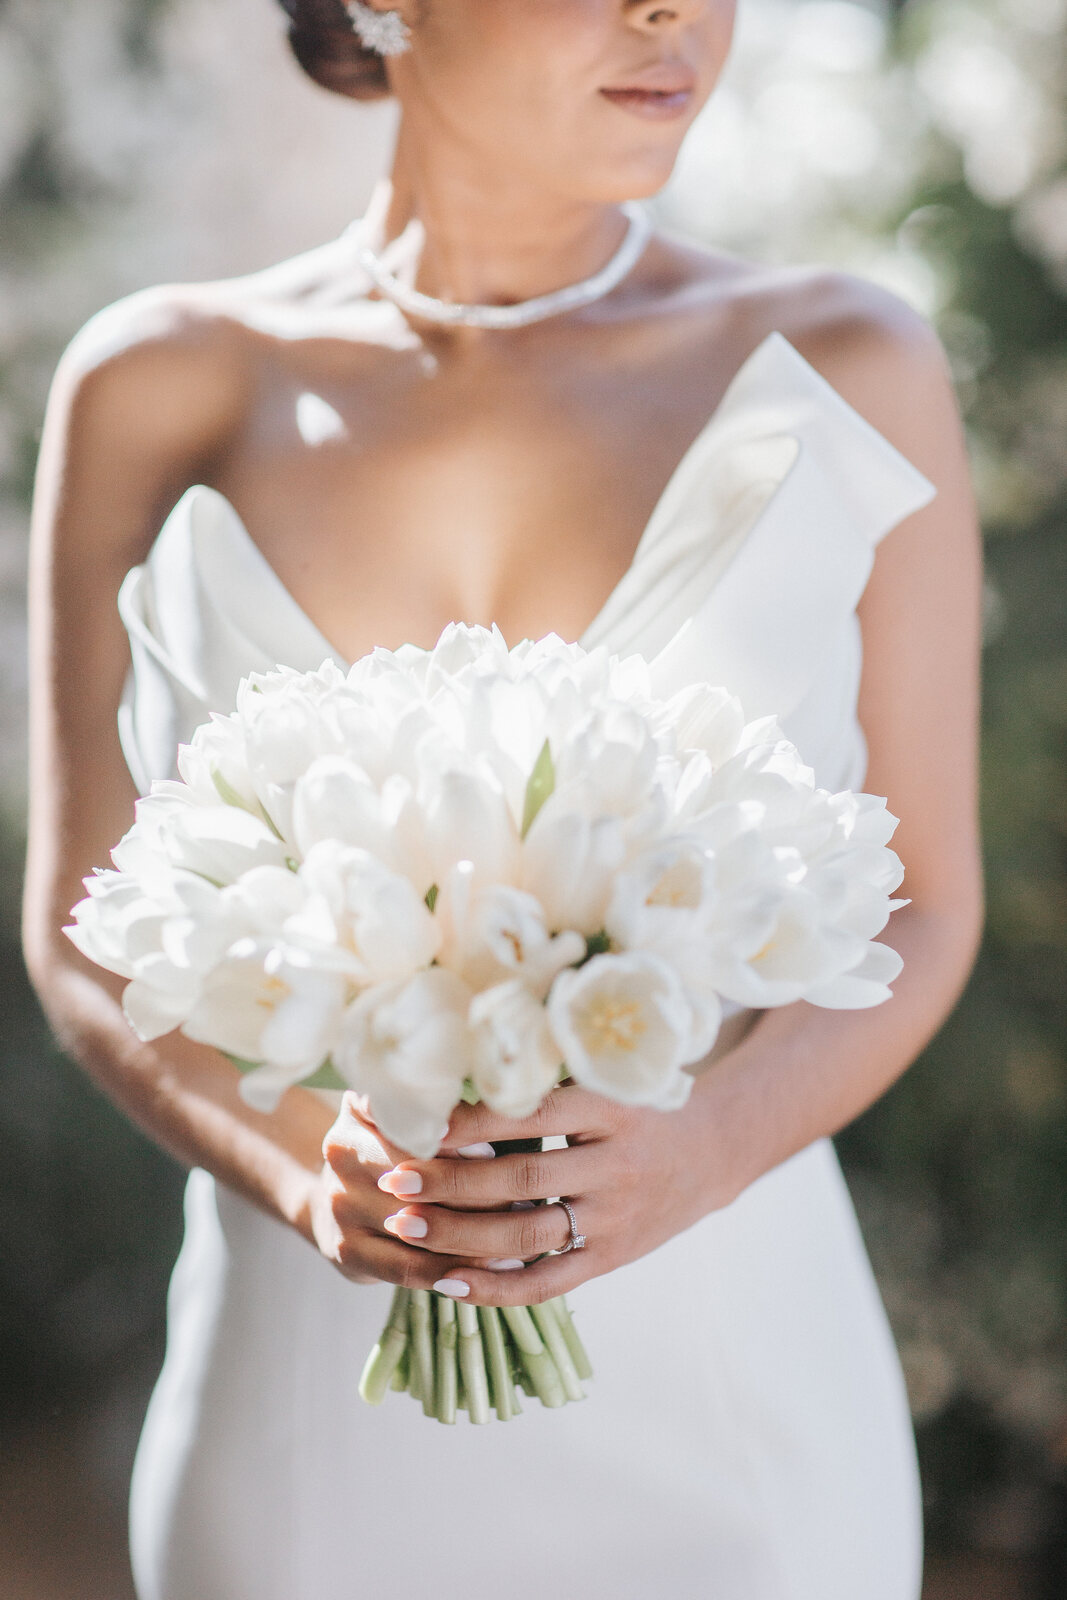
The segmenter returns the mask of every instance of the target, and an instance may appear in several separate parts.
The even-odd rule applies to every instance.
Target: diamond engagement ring
[[[584,1248],[587,1241],[585,1235],[578,1232],[577,1223],[573,1209],[567,1200],[560,1198],[555,1203],[563,1207],[567,1213],[570,1230],[570,1240],[555,1253],[559,1254],[566,1253],[572,1250]]]

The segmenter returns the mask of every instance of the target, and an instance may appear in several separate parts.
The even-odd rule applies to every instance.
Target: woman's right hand
[[[399,1257],[401,1252],[413,1254],[408,1247],[384,1233],[384,1220],[396,1209],[396,1200],[378,1188],[378,1178],[394,1165],[378,1135],[357,1113],[353,1096],[346,1091],[339,1114],[323,1140],[323,1166],[312,1202],[312,1231],[319,1250],[344,1276],[355,1282],[404,1281],[385,1272],[384,1250]]]
[[[411,1156],[382,1137],[357,1095],[346,1090],[338,1116],[324,1138],[322,1148],[324,1163],[312,1200],[311,1223],[314,1240],[322,1255],[350,1280],[359,1284],[385,1281],[411,1288],[431,1288],[435,1281],[448,1276],[451,1269],[484,1264],[465,1257],[453,1258],[413,1247],[385,1228],[386,1219],[395,1215],[404,1202],[378,1186],[378,1179]],[[440,1151],[440,1155],[491,1156],[493,1147],[484,1145],[464,1151]]]

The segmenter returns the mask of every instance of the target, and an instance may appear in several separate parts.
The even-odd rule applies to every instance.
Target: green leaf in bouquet
[[[238,1070],[244,1074],[257,1070],[263,1063],[247,1060],[239,1057],[228,1052],[223,1051],[222,1053]]]
[[[522,828],[522,838],[526,836],[540,810],[555,789],[556,777],[549,741],[546,739],[532,770],[525,793]]]
[[[434,913],[439,893],[439,885],[433,884],[426,893],[425,898],[425,902],[430,912]]]
[[[299,1087],[336,1091],[343,1091],[349,1086],[340,1076],[330,1059],[326,1058],[311,1076],[300,1080]],[[264,1063],[243,1059],[227,1052],[223,1052],[235,1067],[244,1074],[258,1070]]]
[[[211,776],[214,787],[225,804],[248,812],[252,809],[233,787],[217,768],[211,768]]]
[[[343,1091],[349,1086],[336,1070],[331,1059],[327,1057],[312,1076],[301,1080],[300,1087],[313,1089]]]

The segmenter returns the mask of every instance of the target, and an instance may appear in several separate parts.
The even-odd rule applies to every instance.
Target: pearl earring
[[[380,12],[359,0],[349,0],[345,7],[355,31],[364,47],[375,51],[383,56],[400,54],[410,49],[410,31],[398,10]]]

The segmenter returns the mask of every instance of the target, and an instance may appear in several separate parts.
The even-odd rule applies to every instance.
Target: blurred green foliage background
[[[898,1086],[838,1140],[905,1363],[920,1437],[932,1548],[983,1547],[1034,1556],[1047,1597],[1067,1595],[1067,641],[1067,5],[1064,0],[920,0],[890,8],[836,0],[741,0],[742,31],[726,81],[690,137],[675,179],[658,202],[663,222],[719,246],[766,258],[834,262],[890,284],[933,318],[948,351],[965,415],[987,539],[984,802],[990,916],[982,955],[958,1011]],[[385,157],[391,111],[325,104],[290,75],[267,0],[233,0],[225,24],[200,0],[105,0],[74,12],[58,0],[0,0],[0,665],[8,688],[0,721],[0,993],[0,1412],[8,1418],[83,1404],[151,1370],[160,1350],[164,1289],[179,1237],[181,1174],[126,1123],[54,1048],[23,973],[16,936],[22,849],[22,604],[26,519],[46,385],[63,344],[91,311],[141,282],[255,265],[340,228]],[[311,208],[291,149],[293,124],[276,110],[283,83],[308,149],[332,147]],[[229,78],[212,72],[237,40],[245,54]],[[239,191],[248,197],[239,216],[224,201]]]

